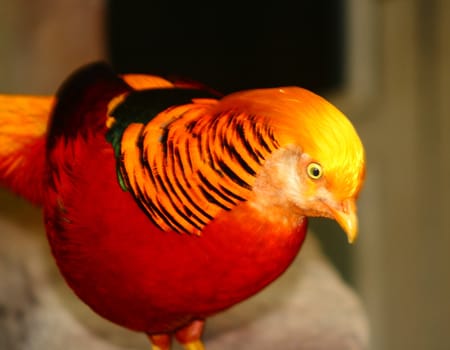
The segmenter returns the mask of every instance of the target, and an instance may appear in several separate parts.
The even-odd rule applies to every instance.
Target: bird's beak
[[[358,234],[358,221],[356,213],[356,206],[354,198],[348,198],[336,205],[329,205],[328,207],[330,211],[332,216],[338,223],[340,225],[347,235],[349,243],[353,243],[356,239]]]

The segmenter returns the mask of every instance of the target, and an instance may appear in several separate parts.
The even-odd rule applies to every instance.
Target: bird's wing
[[[132,192],[136,201],[158,227],[164,230],[196,234],[200,234],[204,226],[222,211],[230,210],[239,203],[248,199],[251,195],[254,179],[265,159],[278,145],[268,124],[256,116],[240,113],[232,108],[225,111],[217,108],[221,102],[211,98],[210,93],[191,89],[158,89],[131,93],[110,112],[113,122],[107,137],[115,147],[120,179],[123,188]]]

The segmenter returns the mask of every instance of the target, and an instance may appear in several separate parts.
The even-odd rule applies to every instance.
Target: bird
[[[54,260],[66,282],[76,295],[100,316],[123,327],[147,334],[153,350],[169,350],[175,339],[187,350],[203,350],[202,334],[206,319],[252,296],[278,278],[289,266],[298,253],[306,236],[308,217],[322,217],[335,220],[346,234],[349,242],[354,242],[358,233],[357,200],[365,178],[365,151],[359,136],[349,119],[331,103],[309,90],[294,86],[253,89],[222,95],[204,86],[147,74],[117,74],[107,63],[95,62],[79,68],[66,79],[54,96],[0,95],[0,185],[42,208],[46,233]]]

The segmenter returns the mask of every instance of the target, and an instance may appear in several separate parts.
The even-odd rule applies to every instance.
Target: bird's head
[[[350,243],[357,238],[358,226],[355,203],[363,182],[365,171],[365,157],[362,143],[350,121],[336,108],[324,99],[308,90],[295,87],[254,90],[234,94],[222,100],[223,104],[239,105],[241,110],[254,115],[263,116],[272,128],[276,139],[280,146],[265,163],[255,182],[254,191],[258,197],[254,202],[262,209],[275,215],[281,215],[273,208],[278,207],[300,216],[320,216],[335,219],[347,234]]]

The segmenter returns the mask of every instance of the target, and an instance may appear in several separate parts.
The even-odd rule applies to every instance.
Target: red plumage
[[[57,176],[60,182],[57,193],[53,191],[47,199],[45,209],[46,225],[53,253],[63,274],[77,295],[101,315],[119,324],[133,329],[150,333],[163,333],[184,326],[194,319],[201,319],[226,308],[251,296],[280,275],[296,255],[305,235],[306,225],[301,225],[294,231],[287,231],[278,225],[264,224],[260,217],[254,216],[245,202],[232,211],[224,212],[208,225],[200,237],[163,232],[156,228],[129,194],[120,188],[115,178],[103,174],[114,174],[115,162],[111,147],[101,136],[90,141],[91,146],[96,149],[95,153],[83,147],[84,140],[74,139],[77,149],[58,154],[69,164],[79,163],[84,165],[68,176],[58,171]],[[92,181],[93,176],[103,180]],[[273,233],[267,238],[267,231]],[[68,203],[63,208],[60,203]]]

